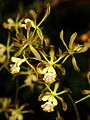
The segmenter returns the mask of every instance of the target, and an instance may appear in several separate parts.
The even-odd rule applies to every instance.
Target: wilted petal
[[[63,110],[66,111],[67,109],[67,105],[63,99],[63,98],[60,97],[60,100],[62,104]]]
[[[84,90],[83,89],[82,94],[90,94],[90,90]]]
[[[80,51],[78,51],[78,53],[82,53],[87,51],[89,47],[88,48],[88,44],[84,44],[83,47],[82,46]]]
[[[17,37],[16,41],[19,42],[20,41],[24,42],[26,39],[24,35],[20,33],[16,33],[16,37]],[[17,39],[18,39],[18,40],[17,41]]]
[[[59,64],[56,64],[57,68],[60,69],[60,70],[63,76],[64,74],[65,76],[66,71],[64,67]]]

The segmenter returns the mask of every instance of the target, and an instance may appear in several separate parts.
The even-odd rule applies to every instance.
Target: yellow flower
[[[6,23],[5,21],[3,24],[4,28],[11,30],[14,26],[15,24],[14,25],[14,20],[12,18],[8,18]]]
[[[82,53],[88,50],[89,47],[88,44],[84,44],[82,45],[74,43],[75,40],[77,36],[77,33],[76,32],[72,34],[70,38],[69,44],[68,47],[64,40],[63,35],[63,29],[60,33],[60,38],[62,41],[65,47],[68,52],[67,56],[65,57],[69,58],[67,57],[72,56],[72,63],[75,70],[79,72],[80,70],[77,64],[76,60],[74,56],[74,54],[78,53]]]
[[[43,105],[40,106],[44,109],[43,110],[48,112],[48,110],[50,107],[50,111],[49,112],[52,112],[54,108],[54,107],[58,105],[58,103],[57,98],[61,103],[64,111],[68,110],[67,109],[67,105],[64,101],[62,97],[58,96],[65,93],[69,91],[70,90],[64,90],[58,93],[57,92],[58,86],[59,88],[59,83],[56,83],[54,87],[54,88],[53,92],[47,84],[45,84],[47,87],[49,91],[48,91],[44,93],[44,92],[40,94],[39,98],[37,99],[40,101],[45,101],[47,102]],[[49,103],[51,104],[46,104]],[[50,105],[51,106],[49,106],[49,105]]]
[[[20,21],[19,19],[20,17],[19,14],[16,18],[16,20],[12,19],[13,18],[9,18],[6,20],[8,21],[3,23],[3,27],[10,30],[15,29],[16,31],[17,32],[18,32],[18,28],[22,28],[23,17]]]
[[[13,111],[11,117],[10,115],[9,120],[23,120],[23,115],[17,112],[18,111]]]
[[[0,111],[5,111],[9,106],[11,102],[11,99],[9,98],[3,97],[5,98],[0,98],[0,107],[1,105]]]
[[[40,50],[40,52],[44,58],[46,60],[43,60],[38,64],[36,68],[38,73],[41,74],[45,75],[44,76],[43,79],[45,82],[50,84],[54,82],[57,74],[56,73],[55,67],[56,67],[61,70],[62,74],[65,74],[65,70],[60,64],[56,64],[62,59],[63,59],[63,56],[64,58],[66,54],[62,54],[61,57],[60,55],[58,59],[56,59],[55,54],[54,47],[52,46],[50,46],[50,52],[49,53],[50,57],[50,61],[47,57],[47,54],[42,50]]]
[[[28,25],[34,28],[36,28],[36,26],[33,21],[28,18],[27,18],[24,20],[25,24],[22,24],[22,28],[23,26],[26,30],[28,26],[26,25],[30,24]]]
[[[16,104],[15,110],[14,108],[10,108],[9,111],[11,114],[9,117],[9,120],[23,120],[23,114],[31,112],[32,112],[34,111],[27,110],[23,110],[27,104],[25,106],[25,104],[20,106],[19,108],[18,104]]]
[[[42,98],[39,98],[43,101],[49,101],[50,102],[55,106],[58,104],[57,100],[54,96],[54,95],[48,92],[45,93],[40,96]]]
[[[30,73],[27,77],[24,82],[24,85],[22,85],[22,87],[25,86],[28,86],[33,90],[35,84],[38,80],[37,76],[33,73],[32,74]]]
[[[40,25],[45,21],[48,16],[50,12],[50,4],[47,4],[47,8],[44,16],[41,21],[37,24],[37,17],[36,13],[32,10],[31,9],[30,13],[33,17],[33,20],[32,20],[28,18],[27,18],[24,20],[25,24],[22,24],[22,28],[23,27],[28,30],[28,28],[33,27],[35,30],[38,36],[42,41],[43,43],[43,34],[41,28],[40,30]],[[30,30],[30,29],[29,28],[29,30]]]
[[[14,64],[12,64],[10,65],[11,69],[10,69],[12,74],[18,73],[20,70],[20,66],[24,61],[25,63],[25,59],[18,58],[14,57],[11,57],[11,61],[16,63]]]
[[[12,64],[10,65],[11,69],[10,69],[12,74],[19,73],[20,71],[20,66],[19,66],[16,64]]]
[[[47,102],[44,104],[40,106],[42,107],[44,111],[49,112],[53,112],[54,110],[54,106],[51,102]]]

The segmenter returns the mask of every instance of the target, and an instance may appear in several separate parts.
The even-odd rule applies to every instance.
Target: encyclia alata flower
[[[63,43],[66,48],[66,49],[68,52],[67,58],[70,56],[72,56],[72,62],[73,66],[76,71],[80,71],[80,70],[77,64],[76,60],[74,56],[74,54],[78,53],[82,53],[86,51],[87,51],[89,46],[86,44],[81,45],[79,44],[74,43],[75,40],[77,36],[77,33],[76,32],[72,34],[70,38],[69,44],[68,47],[64,40],[63,35],[63,29],[60,33],[60,39],[61,39]]]
[[[34,112],[30,110],[22,110],[24,109],[26,105],[25,104],[20,106],[19,108],[18,104],[16,104],[16,108],[14,109],[15,108],[10,108],[9,110],[11,114],[12,115],[8,116],[9,120],[23,120],[23,114],[31,112]]]
[[[49,54],[50,56],[50,60],[48,59],[46,53],[42,50],[40,50],[41,55],[43,56],[45,60],[41,60],[41,61],[37,66],[37,71],[39,74],[43,74],[44,75],[43,79],[45,82],[50,84],[54,82],[56,77],[56,72],[55,67],[56,67],[61,70],[62,74],[65,74],[65,69],[59,64],[57,64],[58,62],[66,56],[66,54],[63,54],[60,56],[59,57],[57,60],[55,56],[55,51],[53,46],[50,46],[50,50]]]
[[[52,91],[49,86],[46,84],[46,85],[49,91],[43,92],[40,95],[38,99],[39,101],[44,101],[45,102],[45,104],[41,105],[42,108],[43,108],[43,110],[48,112],[53,112],[54,111],[54,107],[58,105],[58,100],[62,103],[63,110],[66,111],[67,110],[67,104],[64,101],[62,97],[59,96],[59,95],[69,92],[69,90],[68,89],[64,90],[58,93],[57,93],[57,90],[59,86],[59,83],[55,83],[54,90]],[[58,100],[57,99],[58,99]]]
[[[5,21],[3,24],[4,29],[5,28],[11,30],[15,29],[16,32],[19,32],[18,28],[22,28],[23,17],[21,20],[19,20],[20,16],[19,14],[16,18],[16,20],[12,19],[13,18],[8,18],[6,23]]]
[[[31,43],[32,42],[33,44],[33,42],[37,37],[38,35],[39,40],[38,41],[40,41],[42,46],[44,39],[44,37],[42,31],[40,28],[40,26],[46,19],[50,13],[50,6],[51,5],[47,4],[47,8],[44,16],[40,22],[39,22],[37,26],[36,21],[37,17],[34,17],[34,20],[32,20],[28,18],[27,18],[24,20],[25,24],[22,24],[22,28],[23,26],[27,31],[27,35],[25,43],[23,40],[24,43],[22,43],[21,47],[17,53],[16,52],[16,56],[19,56],[26,47],[29,46],[31,51],[35,56],[35,58],[37,53],[39,57],[40,60],[40,56],[36,49],[35,49]],[[34,11],[32,12],[30,13],[33,14],[36,16],[36,13]],[[31,30],[31,28],[34,28],[34,30]],[[36,39],[36,44],[37,42],[37,41]]]
[[[16,64],[10,64],[11,69],[10,69],[12,74],[18,73],[20,70],[20,65],[27,60],[15,57],[11,57],[11,61],[15,63]]]
[[[1,97],[3,98],[0,98],[0,112],[4,112],[7,111],[7,110],[11,103],[11,98],[3,97],[5,98]]]
[[[25,72],[26,71],[21,71],[20,74],[23,75],[27,75],[25,81],[24,79],[24,83],[23,86],[22,84],[20,88],[26,87],[30,87],[32,91],[35,85],[35,83],[39,82],[38,81],[38,77],[33,69],[31,69],[29,70]]]

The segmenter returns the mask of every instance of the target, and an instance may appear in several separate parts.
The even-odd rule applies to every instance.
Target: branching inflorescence
[[[61,89],[60,87],[61,83],[61,79],[58,75],[57,73],[58,71],[61,75],[65,75],[66,71],[63,65],[71,55],[72,59],[72,62],[71,60],[74,69],[78,72],[80,71],[80,68],[78,67],[76,59],[74,55],[77,54],[82,53],[87,51],[90,46],[86,43],[82,44],[78,44],[74,42],[77,36],[76,32],[72,34],[70,38],[69,45],[66,44],[63,35],[63,30],[61,30],[60,34],[60,38],[62,42],[66,49],[67,50],[63,52],[60,48],[58,48],[59,52],[57,53],[56,54],[55,47],[55,46],[50,44],[49,38],[47,37],[43,34],[43,30],[41,27],[41,25],[46,19],[50,13],[50,4],[47,4],[47,8],[44,16],[38,24],[37,21],[37,16],[34,10],[30,10],[29,13],[32,18],[31,20],[28,16],[27,18],[24,17],[20,19],[20,15],[18,15],[15,21],[11,18],[8,18],[7,22],[3,23],[4,28],[9,29],[12,34],[13,31],[16,32],[15,37],[12,37],[10,33],[7,40],[7,44],[6,46],[1,43],[0,46],[0,62],[2,66],[1,66],[0,70],[1,70],[5,67],[13,76],[15,75],[19,76],[20,75],[24,76],[25,74],[26,78],[23,83],[24,84],[15,89],[21,89],[25,87],[30,87],[32,91],[34,90],[34,86],[38,83],[38,89],[40,89],[41,93],[38,98],[39,101],[43,101],[45,103],[41,105],[43,111],[50,112],[57,111],[58,115],[57,119],[61,119],[61,117],[57,107],[61,101],[62,108],[65,112],[66,111],[68,106],[64,99],[62,94],[67,94],[71,93],[70,89],[68,88]],[[0,108],[0,112],[4,112],[7,119],[12,120],[23,120],[23,113],[32,112],[28,110],[22,110],[24,109],[26,105],[21,105],[19,108],[18,101],[15,105],[11,105],[11,99],[9,98],[0,98],[0,104],[3,106]],[[90,90],[85,90],[84,89],[83,94],[89,94],[89,96],[86,98],[90,97],[90,92]],[[80,100],[75,102],[75,104],[79,102]],[[81,101],[84,100],[82,97]],[[47,52],[48,49],[48,54]]]

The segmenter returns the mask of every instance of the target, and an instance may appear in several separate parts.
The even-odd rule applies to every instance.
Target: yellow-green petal
[[[77,33],[76,32],[72,34],[70,38],[69,47],[70,51],[72,51],[74,43],[75,38],[77,37]]]
[[[41,40],[42,44],[43,42],[43,34],[40,28],[38,26],[36,30],[36,31],[38,35]]]
[[[69,50],[64,40],[63,35],[63,30],[61,30],[60,34],[60,38],[62,41],[67,50],[68,52]]]
[[[41,57],[37,50],[31,45],[29,45],[31,51],[35,57],[39,60],[41,60]]]
[[[51,96],[48,100],[48,101],[53,103],[54,107],[55,106],[58,104],[57,99],[53,96]]]
[[[75,70],[79,72],[80,70],[77,64],[75,57],[73,55],[72,59],[72,63]]]

